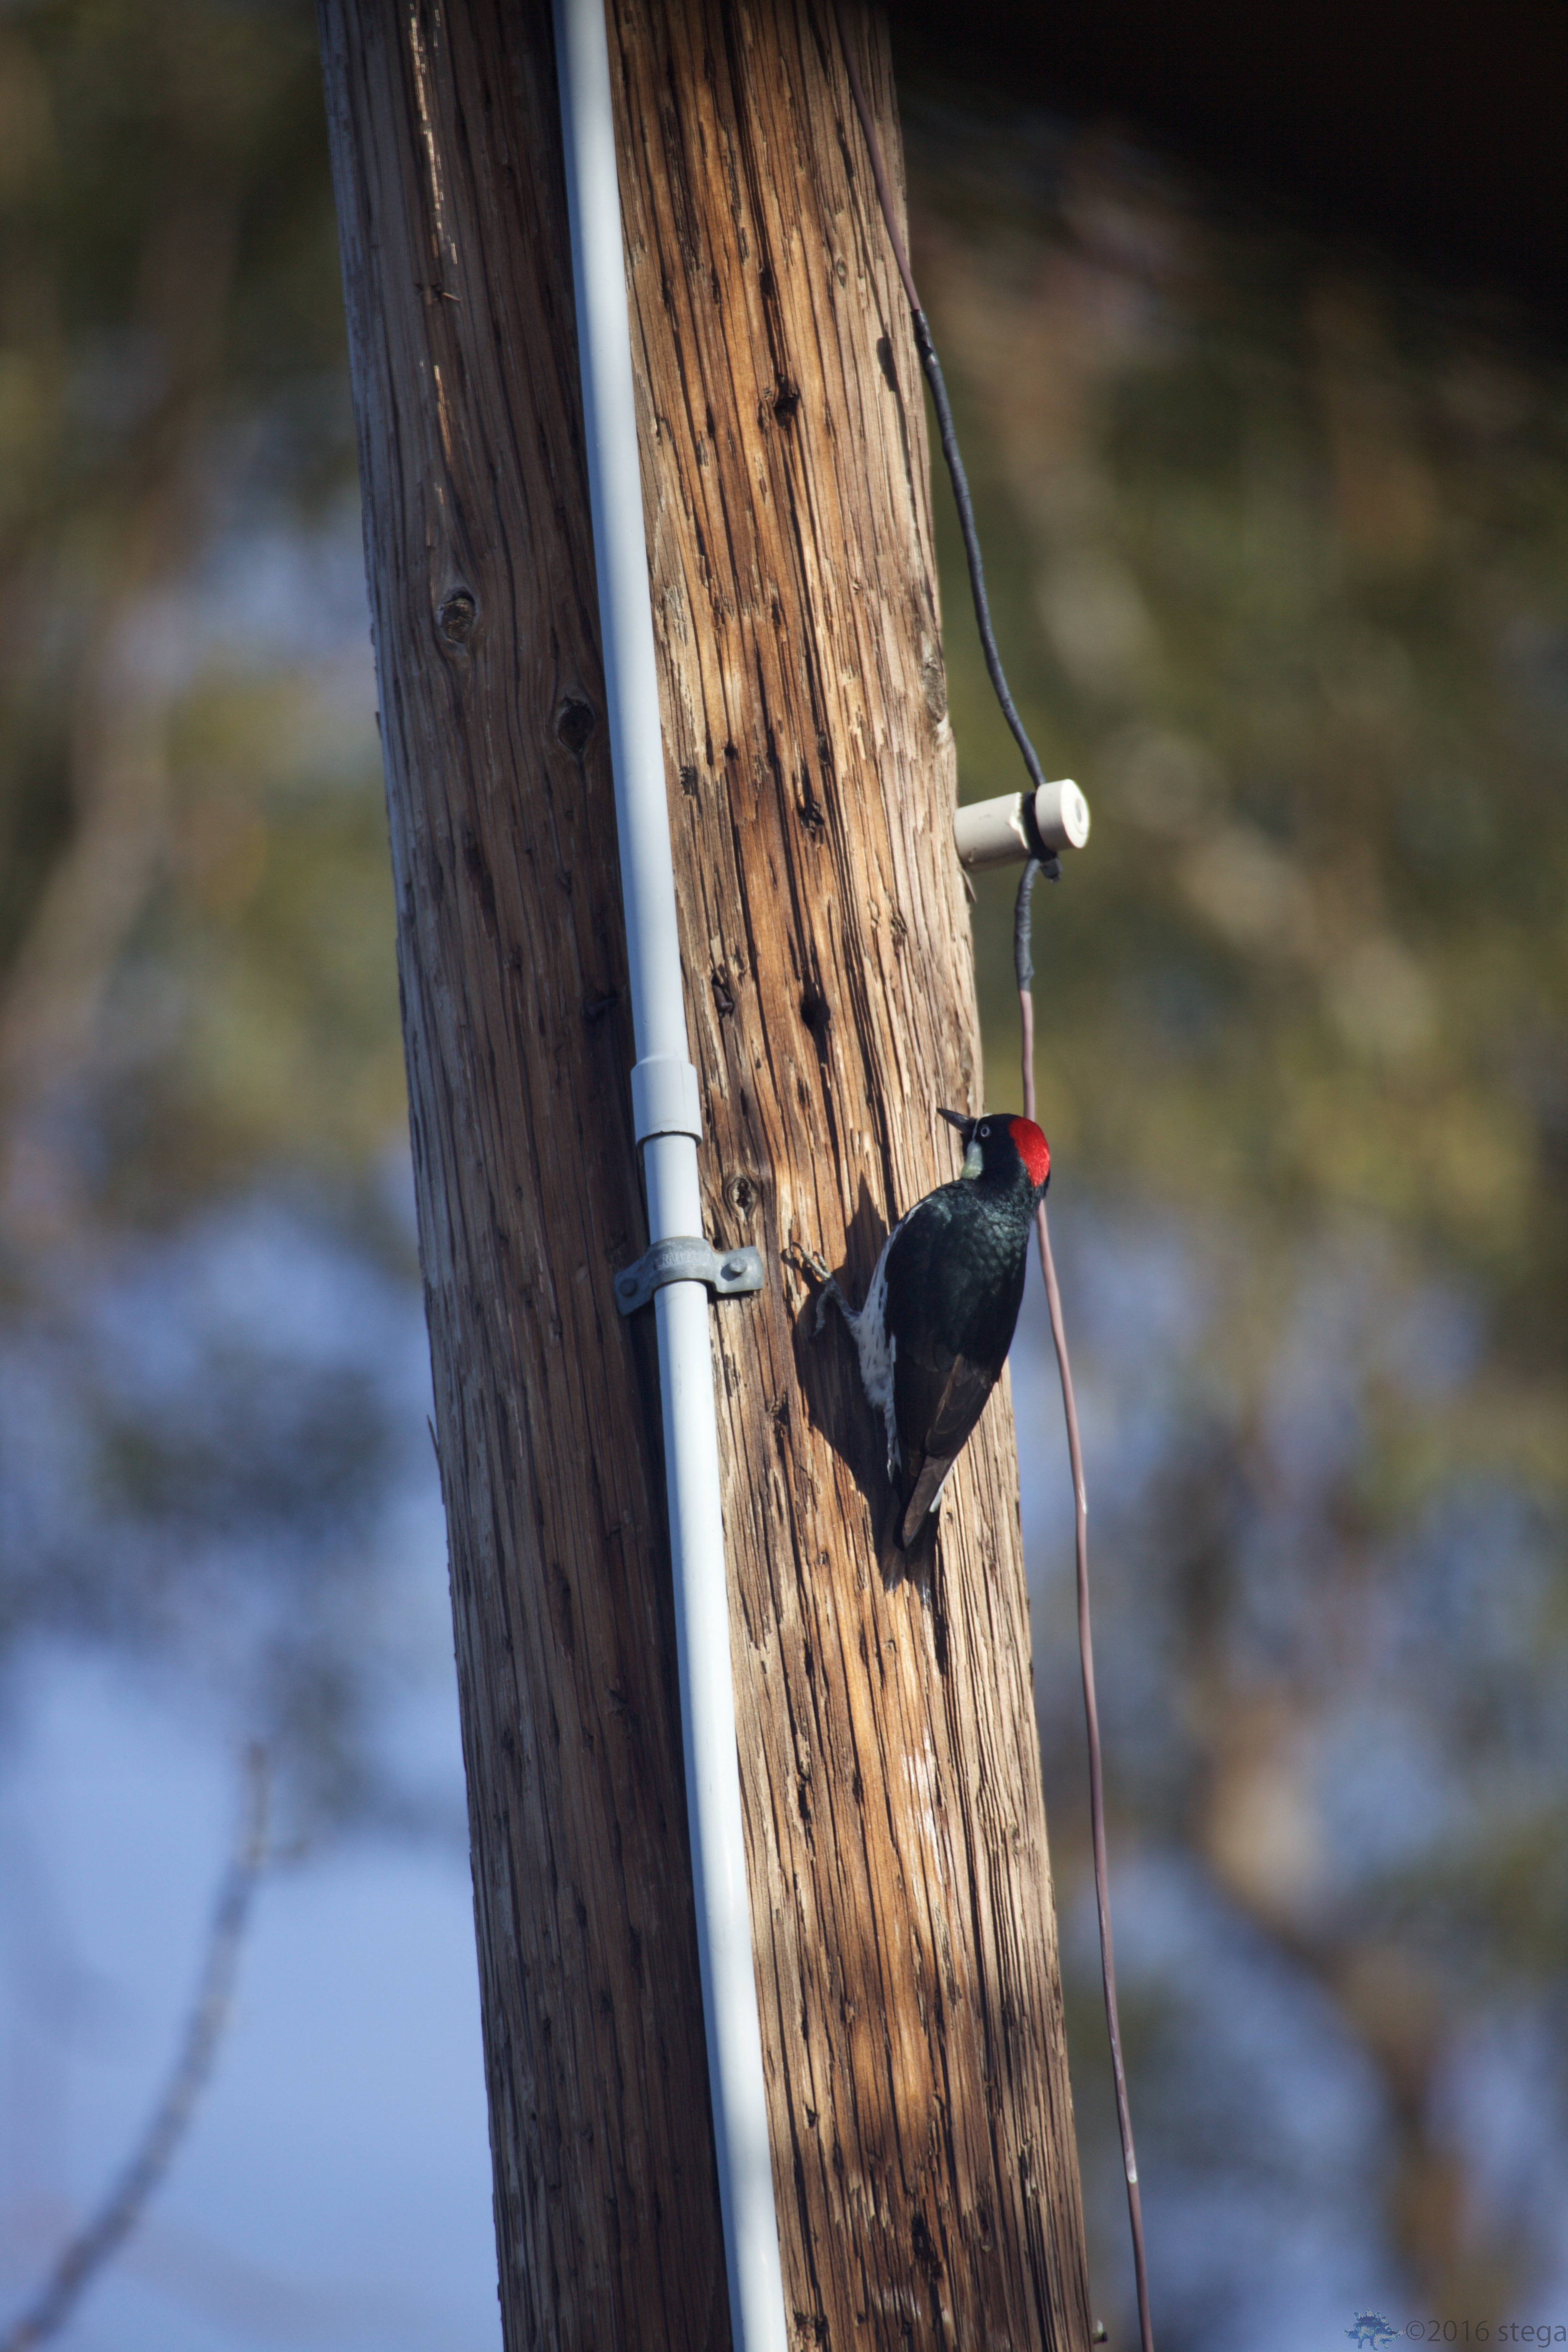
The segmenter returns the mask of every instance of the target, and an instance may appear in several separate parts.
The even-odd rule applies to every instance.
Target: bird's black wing
[[[929,1511],[953,1460],[973,1431],[1003,1368],[1016,1326],[1026,1261],[1010,1234],[975,1218],[967,1187],[954,1183],[927,1197],[896,1237],[889,1257],[889,1330],[894,1349],[894,1407],[902,1458],[904,1496],[900,1541],[907,1545]]]
[[[907,1549],[937,1500],[953,1462],[976,1424],[999,1374],[963,1357],[953,1358],[947,1382],[937,1400],[937,1413],[921,1451],[911,1444],[906,1453],[905,1504],[900,1517],[900,1543]]]

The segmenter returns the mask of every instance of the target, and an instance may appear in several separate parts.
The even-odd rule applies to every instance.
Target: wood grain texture
[[[889,1223],[957,1163],[938,1105],[973,1108],[980,1060],[966,902],[951,836],[956,778],[942,674],[921,380],[825,0],[610,0],[645,493],[690,1024],[709,1127],[701,1160],[710,1229],[727,1244],[757,1241],[778,1276],[763,1299],[715,1317],[739,1732],[786,2290],[803,2342],[973,2347],[1087,2346],[1087,2288],[1037,1740],[1012,1414],[1004,1383],[949,1487],[935,1563],[913,1578],[878,1566],[888,1495],[880,1445],[837,1318],[820,1340],[788,1254],[821,1246],[859,1297]],[[890,165],[900,152],[882,20],[850,12]]]
[[[616,2],[611,11],[644,472],[691,1040],[705,1090],[707,1212],[714,1238],[763,1246],[770,1287],[714,1314],[742,1769],[785,2282],[797,2346],[1087,2347],[1083,2250],[1035,1729],[1011,1414],[1005,1386],[960,1465],[924,1576],[886,1581],[877,1560],[887,1481],[843,1332],[811,1339],[811,1306],[784,1254],[821,1244],[858,1290],[892,1215],[954,1168],[936,1105],[970,1103],[980,1066],[965,906],[950,841],[952,796],[918,375],[825,5]],[[504,2330],[508,2346],[721,2347],[728,2330],[690,1903],[650,1322],[621,1323],[610,1283],[647,1240],[629,1117],[630,1036],[548,9],[533,0],[322,0],[323,45],[345,268],[395,878],[411,1111],[468,1780]],[[890,161],[899,144],[882,30],[854,17]]]
[[[323,47],[347,294],[390,816],[420,1238],[431,1339],[468,1788],[503,2321],[507,2346],[722,2347],[730,2342],[691,1901],[658,1422],[612,1291],[613,1271],[647,1245],[626,1080],[633,1052],[601,672],[549,6],[508,0],[323,0]]]

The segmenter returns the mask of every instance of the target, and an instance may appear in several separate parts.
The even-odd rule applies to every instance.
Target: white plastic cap
[[[1043,785],[1035,794],[1035,821],[1041,841],[1049,849],[1080,848],[1086,845],[1090,831],[1090,813],[1086,797],[1073,780],[1066,779]]]
[[[955,841],[962,865],[975,868],[1021,862],[1032,856],[1083,846],[1089,835],[1090,817],[1087,799],[1072,779],[1046,783],[1033,796],[1032,826],[1027,794],[1016,793],[961,807],[955,814]]]

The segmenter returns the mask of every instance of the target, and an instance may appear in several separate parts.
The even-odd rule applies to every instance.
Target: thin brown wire
[[[1102,1966],[1102,1985],[1126,2181],[1142,2352],[1153,2352],[1148,2291],[1140,2184],[1121,2041],[1109,1886],[1101,1753],[1093,1654],[1088,1566],[1088,1505],[1079,1426],[1059,1290],[1051,1246],[1046,1204],[1042,1198],[1036,1215],[1038,1246],[1061,1386],[1075,1503],[1077,1611],[1089,1774],[1091,1835]],[[1019,987],[1025,1117],[1035,1118],[1034,1012],[1031,987]],[[1027,893],[1037,877],[1026,867],[1020,892]]]
[[[1101,1759],[1088,1575],[1088,1508],[1078,1412],[1046,1207],[1042,1199],[1037,1219],[1039,1251],[1061,1385],[1075,1498],[1077,1603],[1089,1777],[1091,1832],[1106,2015],[1126,2181],[1142,2352],[1153,2352],[1139,2178],[1121,2042],[1110,1899]],[[917,345],[934,399],[964,536],[979,631],[994,688],[1032,775],[1039,782],[1038,763],[1005,684],[991,624],[973,512],[940,369],[899,226],[880,149],[844,21],[842,0],[833,0],[839,43],[892,253],[912,312]],[[1029,898],[1038,872],[1058,869],[1031,858],[1021,880],[1014,933],[1021,1018],[1025,1116],[1035,1118],[1034,1016],[1029,955]]]

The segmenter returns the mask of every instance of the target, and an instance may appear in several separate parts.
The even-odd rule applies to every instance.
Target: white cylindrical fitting
[[[1075,782],[1069,779],[1047,783],[1033,793],[1016,793],[958,808],[953,824],[960,863],[971,868],[1005,865],[1085,845],[1091,821],[1087,799]]]
[[[959,807],[954,819],[955,842],[962,865],[972,869],[1021,861],[1037,853],[1028,833],[1025,811],[1026,794],[1016,793]]]
[[[1074,781],[1066,779],[1044,784],[1035,793],[1033,811],[1036,829],[1042,845],[1052,853],[1085,846],[1090,831],[1090,814],[1086,797]]]

